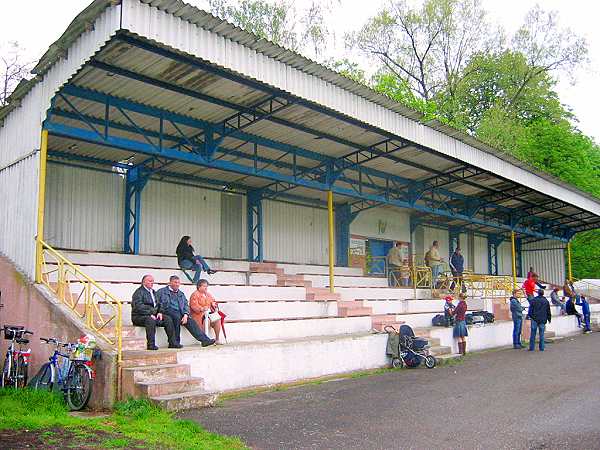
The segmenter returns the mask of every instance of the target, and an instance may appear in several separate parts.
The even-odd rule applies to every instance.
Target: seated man
[[[209,320],[211,328],[214,330],[216,343],[219,343],[219,339],[221,330],[221,316],[219,313],[217,303],[212,295],[208,291],[208,281],[202,278],[197,285],[197,290],[190,296],[190,306],[192,318],[199,324],[203,324],[206,317]]]
[[[565,310],[568,315],[575,315],[577,318],[578,323],[578,327],[581,328],[581,321],[582,315],[576,310],[575,303],[575,297],[569,297],[565,305]]]
[[[172,320],[169,316],[163,315],[160,311],[156,293],[153,289],[154,279],[152,275],[145,275],[142,279],[141,286],[132,294],[132,304],[131,317],[133,325],[138,326],[145,327],[146,331],[147,347],[148,350],[159,350],[155,343],[156,326],[164,327],[168,338],[169,348],[181,348],[174,339],[174,326]]]
[[[556,287],[552,290],[550,297],[551,297],[551,304],[554,306],[559,306],[561,309],[561,315],[566,314],[565,307],[565,303],[561,301],[558,294],[560,288]]]
[[[174,327],[174,338],[177,344],[180,345],[180,329],[182,325],[187,328],[191,335],[201,343],[203,347],[209,346],[215,344],[215,340],[211,339],[203,332],[198,324],[189,316],[190,312],[189,305],[184,293],[179,289],[181,282],[178,276],[174,275],[169,278],[169,285],[158,290],[156,294],[163,316],[167,316],[172,319]]]

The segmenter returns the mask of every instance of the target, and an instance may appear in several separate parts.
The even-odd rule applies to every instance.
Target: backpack
[[[443,327],[447,326],[447,321],[444,315],[442,314],[438,314],[432,318],[432,325],[435,326],[443,326]]]
[[[472,314],[482,316],[484,320],[484,323],[492,323],[495,321],[495,317],[494,314],[487,311],[482,311],[476,311]]]

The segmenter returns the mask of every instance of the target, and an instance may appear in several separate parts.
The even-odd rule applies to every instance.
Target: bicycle
[[[31,356],[31,349],[23,350],[22,346],[28,344],[29,340],[23,336],[34,333],[21,326],[17,326],[5,325],[0,331],[4,331],[4,339],[12,341],[7,350],[0,381],[1,387],[7,387],[11,386],[15,388],[21,388],[27,386],[28,376],[29,357]],[[18,350],[16,347],[18,344]]]
[[[53,353],[50,357],[48,362],[41,367],[33,387],[34,389],[47,390],[51,391],[56,387],[60,386],[67,404],[71,410],[78,411],[86,407],[92,393],[95,373],[92,367],[92,354],[93,350],[82,347],[81,341],[75,344],[61,342],[54,338],[39,338],[44,342],[55,346]],[[62,347],[65,351],[61,352]]]

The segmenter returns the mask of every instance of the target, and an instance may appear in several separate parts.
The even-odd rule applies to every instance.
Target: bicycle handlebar
[[[0,327],[0,332],[2,332],[6,330],[10,330],[14,332],[12,333],[18,334],[16,333],[22,334],[26,334],[33,335],[34,333],[33,331],[27,330],[23,328],[19,328],[15,327],[6,326],[1,328]]]
[[[69,343],[64,343],[59,341],[55,338],[46,338],[40,337],[40,340],[48,344],[54,344],[58,346],[68,347],[72,345],[74,345]]]

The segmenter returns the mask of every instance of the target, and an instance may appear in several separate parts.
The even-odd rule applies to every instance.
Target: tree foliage
[[[21,81],[29,76],[32,65],[31,61],[26,61],[23,55],[23,49],[16,40],[0,45],[0,107],[6,106],[10,95]]]

